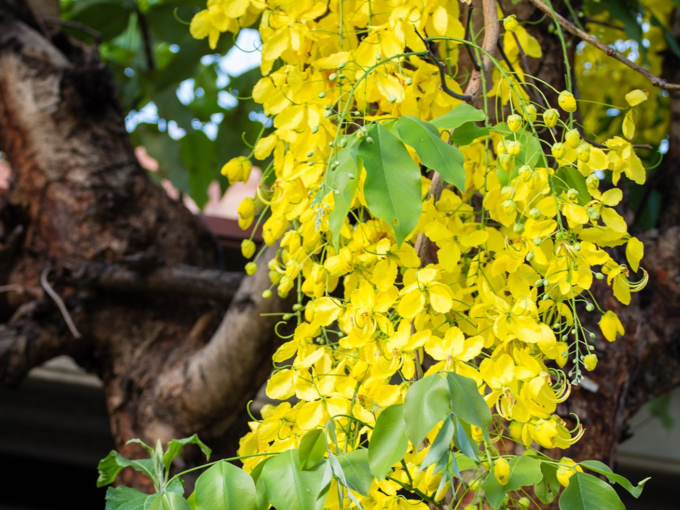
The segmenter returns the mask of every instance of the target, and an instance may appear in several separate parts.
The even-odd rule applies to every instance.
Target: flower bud
[[[550,128],[554,127],[557,123],[559,119],[559,113],[555,108],[550,108],[543,113],[543,119],[546,126]]]
[[[538,208],[534,207],[529,211],[529,215],[531,219],[535,220],[539,220],[541,218],[542,214]]]
[[[592,221],[598,221],[600,217],[600,214],[595,207],[589,206],[586,211],[589,217]]]
[[[576,149],[577,156],[580,161],[586,163],[590,160],[590,156],[591,150],[590,146],[586,143],[580,143]]]
[[[517,502],[519,507],[526,509],[528,509],[530,505],[530,500],[526,497],[521,497]]]
[[[510,435],[514,440],[519,441],[521,440],[523,426],[522,423],[516,421],[512,421],[508,427],[508,431]]]
[[[571,92],[567,91],[562,91],[558,97],[558,102],[560,107],[565,111],[571,113],[575,112],[577,109],[577,104],[575,98]]]
[[[522,113],[523,119],[531,123],[535,122],[537,118],[537,112],[536,107],[532,104],[528,104],[528,105],[524,107],[524,111]]]
[[[248,219],[253,218],[256,213],[256,207],[255,200],[249,197],[242,200],[237,208],[237,212],[240,217],[244,219]]]
[[[504,153],[499,156],[498,160],[502,169],[511,174],[514,170],[515,164],[515,158],[508,153]]]
[[[258,268],[257,264],[253,262],[246,263],[245,270],[248,275],[251,275],[255,274]]]
[[[508,461],[502,458],[500,458],[495,461],[494,466],[494,475],[497,481],[502,485],[506,485],[509,479],[510,473],[510,467]]]
[[[533,172],[530,166],[526,165],[524,165],[519,169],[518,174],[522,179],[525,183],[526,182],[530,181],[533,175]]]
[[[595,308],[593,304],[592,303],[588,303],[586,306],[586,309],[588,312],[592,312]]]
[[[535,257],[535,256],[534,252],[529,252],[526,257],[526,261],[528,262],[532,262]]]
[[[513,231],[517,234],[520,235],[525,231],[525,227],[524,224],[520,223],[516,223],[513,227]]]
[[[596,174],[590,174],[586,179],[587,188],[596,189],[599,187],[600,180],[599,179]]]
[[[242,241],[241,247],[241,251],[244,258],[248,259],[252,258],[255,253],[256,249],[255,243],[252,240],[246,239]]]
[[[504,18],[503,23],[504,29],[508,32],[513,33],[518,29],[519,25],[519,24],[515,15],[511,15]]]
[[[562,159],[565,156],[566,152],[566,148],[563,143],[558,142],[553,145],[551,149],[552,155],[558,160]]]
[[[515,114],[511,114],[507,119],[507,125],[511,132],[515,133],[519,131],[522,127],[523,123],[522,116]]]
[[[580,145],[581,141],[580,135],[577,129],[572,129],[566,132],[565,141],[566,145],[575,149]]]
[[[265,299],[267,299],[271,298],[272,294],[271,290],[269,288],[262,293],[262,297]]]
[[[510,215],[516,212],[516,205],[514,201],[510,200],[507,200],[503,202],[501,206],[503,210],[506,214]]]
[[[583,359],[583,364],[588,371],[592,371],[596,368],[598,360],[597,356],[594,354],[587,354]]]
[[[232,159],[223,166],[221,170],[221,174],[227,177],[230,183],[230,184],[238,181],[247,182],[251,174],[252,164],[248,158],[241,156]]]
[[[578,199],[579,195],[578,191],[576,189],[572,188],[570,188],[567,192],[567,197],[570,201],[574,201]]]
[[[522,147],[522,146],[521,142],[517,141],[506,142],[506,148],[508,152],[511,156],[517,156],[521,153]]]

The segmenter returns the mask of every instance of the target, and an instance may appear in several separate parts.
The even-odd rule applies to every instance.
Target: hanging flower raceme
[[[483,84],[486,96],[499,102],[494,115],[464,103],[461,53],[480,56],[480,47],[466,39],[466,21],[455,1],[429,0],[379,3],[333,0],[269,1],[213,0],[192,19],[191,33],[216,45],[220,34],[260,21],[263,75],[252,94],[273,122],[273,129],[258,139],[250,156],[231,159],[222,170],[231,182],[248,180],[253,158],[264,162],[266,176],[255,199],[249,197],[239,207],[239,223],[246,229],[256,220],[267,246],[280,243],[276,258],[267,264],[273,288],[283,297],[296,292],[297,304],[284,320],[298,322],[295,331],[274,355],[275,370],[266,387],[267,395],[283,402],[263,407],[260,420],[254,418],[239,450],[246,470],[256,474],[259,498],[281,510],[292,507],[284,486],[290,473],[299,473],[307,491],[289,498],[309,498],[309,508],[413,509],[440,501],[463,500],[469,490],[496,509],[509,500],[526,509],[521,485],[537,485],[536,494],[546,505],[555,497],[551,474],[568,490],[593,482],[577,463],[550,460],[539,449],[566,448],[583,438],[585,429],[568,417],[558,415],[558,405],[597,363],[586,314],[600,314],[600,333],[610,342],[625,333],[618,316],[595,305],[589,290],[597,279],[605,282],[624,305],[646,282],[646,273],[635,283],[629,270],[638,271],[644,249],[617,210],[623,194],[616,187],[624,177],[642,184],[646,172],[632,144],[639,106],[648,96],[641,90],[629,91],[623,138],[613,133],[599,144],[586,139],[573,114],[587,114],[588,105],[566,89],[552,106],[529,88],[526,60],[543,56],[540,44],[513,15],[500,21],[505,57],[494,63],[492,82]],[[251,272],[258,268],[252,242],[242,245]],[[626,245],[627,266],[614,259],[607,248]],[[514,474],[520,464],[527,474],[521,481]],[[537,487],[550,484],[550,495]]]

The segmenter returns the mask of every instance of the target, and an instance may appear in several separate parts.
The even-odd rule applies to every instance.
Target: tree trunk
[[[59,354],[70,354],[82,365],[97,372],[103,380],[113,435],[118,448],[126,455],[139,455],[138,446],[125,443],[135,436],[151,442],[198,433],[209,439],[223,434],[267,377],[268,361],[276,345],[272,318],[259,318],[260,313],[281,311],[291,306],[278,299],[263,300],[261,294],[269,285],[266,267],[253,277],[221,271],[217,242],[200,220],[149,180],[138,163],[124,126],[124,113],[117,102],[113,79],[98,56],[97,48],[87,48],[57,32],[49,33],[23,1],[0,1],[0,145],[12,167],[11,187],[2,199],[1,218],[0,282],[14,286],[0,299],[0,381],[16,385],[30,369]]]

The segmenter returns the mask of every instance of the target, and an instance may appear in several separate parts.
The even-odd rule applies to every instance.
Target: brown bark
[[[117,102],[112,78],[98,56],[97,49],[84,47],[58,32],[48,32],[22,0],[0,0],[0,145],[12,167],[12,180],[1,206],[0,282],[21,290],[0,295],[0,346],[0,381],[16,385],[31,368],[59,354],[71,354],[85,366],[97,372],[103,379],[114,439],[124,454],[138,455],[137,447],[124,445],[133,436],[152,443],[198,432],[208,440],[225,431],[267,377],[268,361],[275,347],[274,318],[259,318],[261,312],[279,312],[291,306],[278,299],[262,300],[261,293],[269,286],[266,266],[253,278],[220,270],[217,242],[201,221],[150,181],[138,164],[124,126],[124,114]],[[77,339],[66,326],[65,317],[40,285],[40,274],[49,267],[50,281],[77,328]],[[228,312],[226,305],[237,294]]]

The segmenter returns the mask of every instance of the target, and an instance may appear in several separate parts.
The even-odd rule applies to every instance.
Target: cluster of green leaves
[[[234,37],[222,37],[216,50],[210,50],[207,41],[192,38],[186,25],[196,11],[205,7],[205,0],[66,0],[61,2],[63,19],[72,22],[62,28],[71,35],[98,46],[102,57],[115,77],[122,106],[126,113],[133,115],[149,105],[155,105],[157,117],[140,116],[141,122],[131,123],[133,143],[144,146],[150,155],[160,163],[155,178],[168,178],[179,191],[190,196],[201,208],[207,201],[207,186],[217,178],[224,191],[229,182],[219,174],[219,168],[233,157],[246,154],[246,141],[253,143],[263,126],[260,121],[252,119],[252,113],[261,113],[261,108],[251,100],[239,100],[230,108],[218,99],[226,93],[252,90],[259,77],[259,69],[254,69],[237,77],[227,76],[220,66],[220,56],[225,55],[235,44]],[[193,93],[188,101],[181,102],[177,94],[178,87],[187,80],[193,80]]]
[[[392,225],[399,245],[416,228],[422,208],[421,189],[421,171],[409,154],[406,146],[413,148],[424,165],[440,174],[443,180],[464,191],[465,183],[464,157],[458,146],[470,144],[475,138],[488,134],[488,129],[479,127],[476,123],[485,119],[484,112],[466,104],[462,104],[446,114],[429,122],[410,116],[404,116],[395,121],[380,124],[375,122],[345,137],[337,144],[340,148],[331,159],[325,176],[324,187],[317,195],[317,203],[331,190],[335,195],[335,206],[329,217],[332,237],[336,243],[345,218],[348,214],[359,183],[359,170],[363,164],[366,174],[364,193],[368,207],[372,214]],[[449,143],[441,139],[440,130],[454,130]]]
[[[166,450],[162,450],[160,443],[154,449],[137,440],[150,454],[150,459],[127,460],[113,450],[99,465],[99,486],[111,484],[120,471],[127,467],[137,470],[152,480],[157,493],[148,495],[127,487],[108,488],[106,510],[267,510],[270,505],[279,510],[322,510],[333,479],[336,483],[340,504],[347,496],[357,508],[363,508],[356,495],[368,496],[373,481],[390,479],[429,502],[434,502],[433,495],[421,493],[417,488],[398,481],[390,476],[394,465],[405,464],[409,444],[420,445],[437,425],[441,425],[420,467],[419,473],[435,464],[434,473],[442,473],[439,490],[457,477],[463,486],[479,480],[485,497],[494,510],[501,508],[509,492],[532,486],[539,501],[549,504],[557,497],[561,487],[557,479],[557,462],[537,454],[510,458],[510,479],[502,486],[490,470],[483,469],[483,461],[491,462],[491,438],[488,432],[492,424],[491,412],[472,379],[450,372],[444,375],[434,374],[412,384],[405,395],[404,403],[390,406],[381,412],[368,441],[359,441],[361,447],[349,452],[337,441],[338,428],[343,426],[337,418],[330,420],[324,429],[311,430],[303,436],[299,448],[273,454],[258,464],[250,474],[226,461],[214,462],[197,480],[194,492],[185,500],[181,475],[169,476],[172,461],[186,444],[196,444],[209,458],[210,450],[195,436],[170,442]],[[578,471],[560,497],[560,509],[565,510],[620,510],[624,507],[614,489],[596,476]],[[586,460],[581,466],[620,485],[635,497],[640,495],[646,480],[635,486],[600,462]],[[483,432],[483,451],[473,438],[471,426],[479,427]],[[372,428],[351,416],[344,427]],[[350,429],[343,429],[347,437],[353,437]]]

